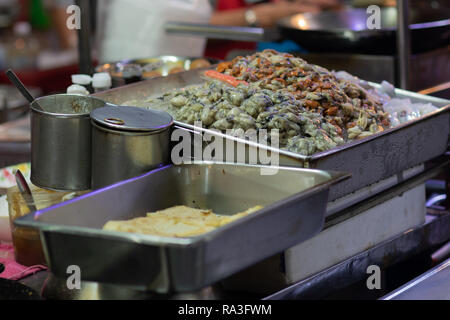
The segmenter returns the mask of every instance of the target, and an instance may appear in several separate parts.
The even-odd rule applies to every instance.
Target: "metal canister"
[[[157,167],[170,163],[170,136],[173,123],[173,118],[166,112],[126,106],[117,106],[115,107],[106,107],[94,110],[91,115],[91,122],[93,130],[92,147],[92,188],[96,189],[143,174]]]
[[[100,99],[88,96],[78,95],[59,94],[39,98],[31,104],[31,182],[37,186],[48,189],[78,191],[88,190],[91,186],[91,135],[90,114],[92,110],[106,106],[106,102]]]

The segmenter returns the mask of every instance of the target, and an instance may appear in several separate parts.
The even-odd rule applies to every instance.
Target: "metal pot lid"
[[[171,115],[163,111],[146,109],[142,108],[125,106],[108,106],[106,107],[98,108],[91,112],[91,119],[102,126],[113,129],[124,131],[141,131],[148,132],[164,130],[173,124],[173,119]]]

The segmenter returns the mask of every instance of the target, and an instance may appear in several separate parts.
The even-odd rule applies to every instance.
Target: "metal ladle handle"
[[[41,106],[37,103],[35,99],[20,80],[14,72],[10,69],[6,70],[6,75],[8,78],[29,102],[30,104],[33,103],[38,106],[39,109],[43,110]]]

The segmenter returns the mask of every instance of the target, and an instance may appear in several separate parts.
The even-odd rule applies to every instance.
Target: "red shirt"
[[[253,42],[234,41],[214,39],[209,39],[205,51],[205,57],[206,57],[224,60],[229,53],[234,50],[255,50],[257,44]],[[249,7],[244,0],[217,0],[216,11],[224,11],[236,9]]]

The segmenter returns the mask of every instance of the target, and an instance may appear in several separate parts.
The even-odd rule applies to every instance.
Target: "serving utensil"
[[[31,213],[37,211],[34,200],[32,195],[31,190],[23,175],[20,170],[16,170],[15,177],[17,185],[21,193],[21,194],[25,201]]]
[[[11,69],[6,70],[6,75],[11,82],[22,94],[29,102],[30,104],[33,103],[42,111],[44,111],[42,107],[37,103],[35,98],[33,97],[29,91],[17,76]]]

